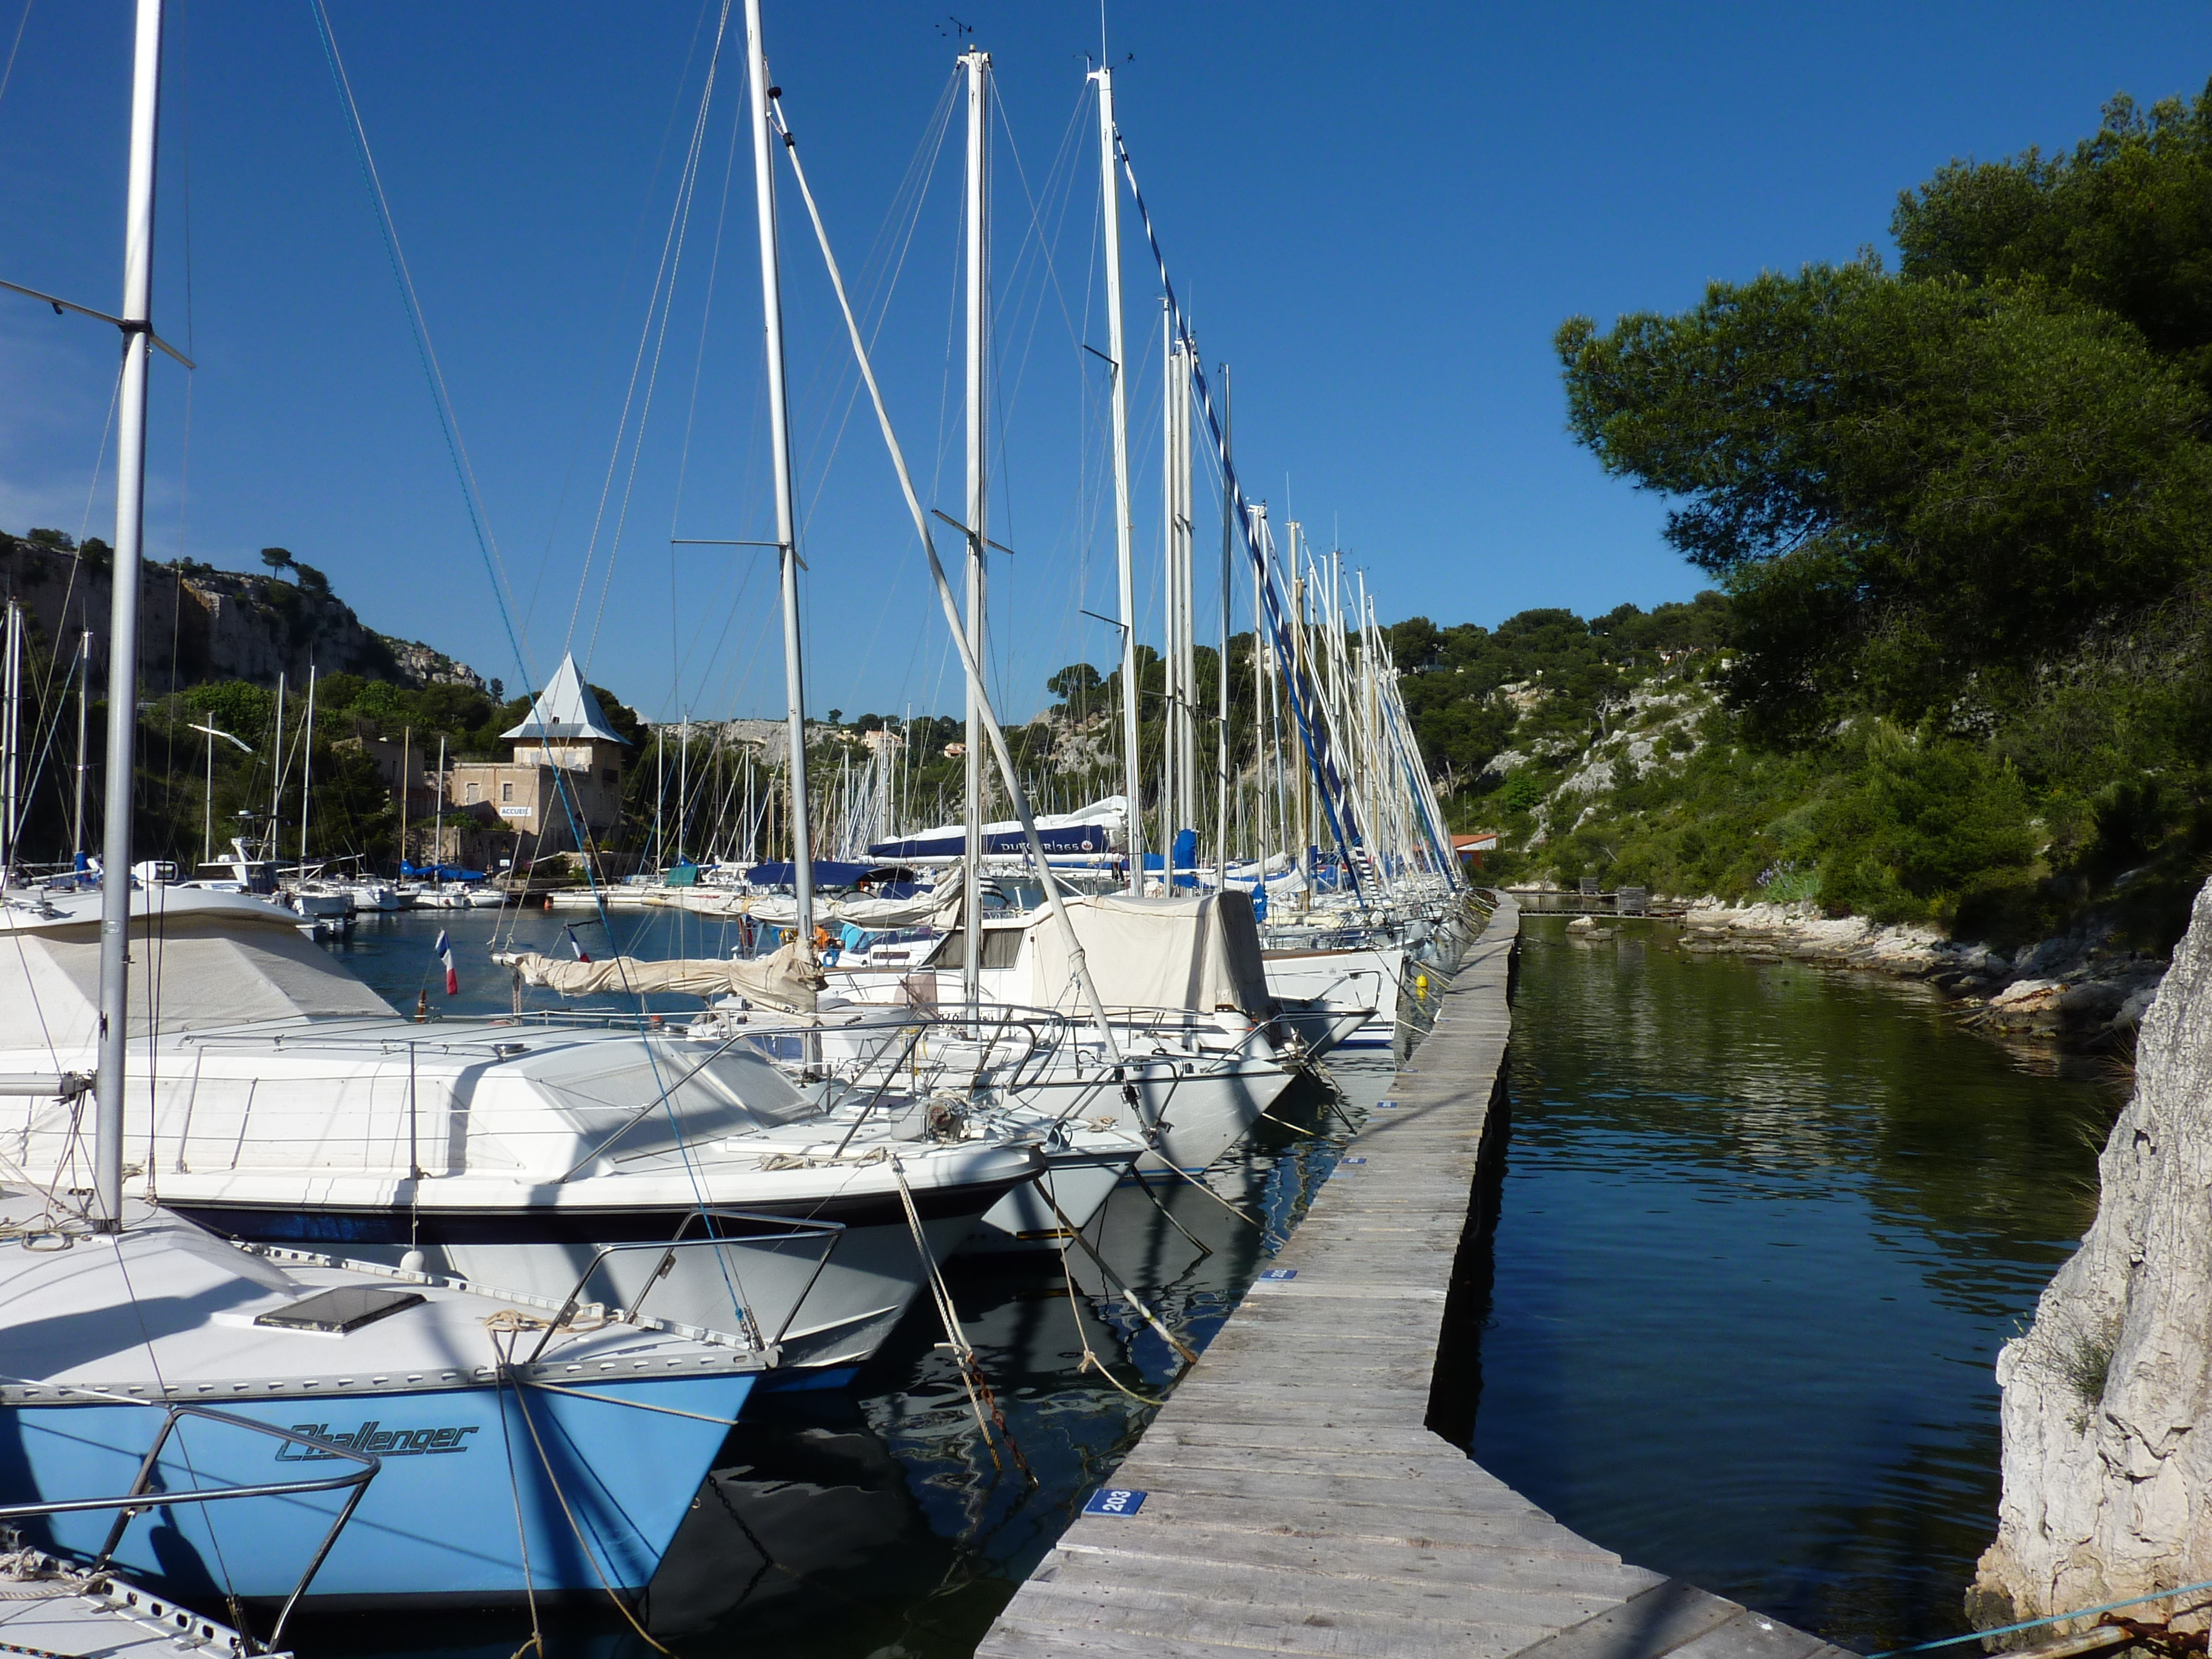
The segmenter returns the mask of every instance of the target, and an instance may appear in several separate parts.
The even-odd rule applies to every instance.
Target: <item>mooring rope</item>
[[[1868,1656],[1865,1659],[1896,1659],[1896,1656],[1925,1651],[2045,1626],[2075,1619],[2203,1591],[2212,1590],[2212,1579],[2168,1590],[2085,1607],[2030,1620],[1972,1632],[1967,1634],[1927,1642]]]

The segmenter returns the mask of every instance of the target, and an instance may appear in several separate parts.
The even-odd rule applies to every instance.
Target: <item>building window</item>
[[[619,782],[619,771],[616,769],[604,769],[601,774],[603,783],[612,787]]]
[[[471,781],[464,785],[465,795],[465,804],[477,804],[480,798],[480,787],[477,782]]]
[[[514,784],[510,781],[503,781],[500,784],[501,803],[511,803],[514,799]]]

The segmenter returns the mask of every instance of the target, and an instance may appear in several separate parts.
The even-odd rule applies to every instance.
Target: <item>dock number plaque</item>
[[[1092,1494],[1085,1505],[1083,1514],[1097,1516],[1133,1516],[1140,1510],[1148,1494],[1146,1491],[1132,1489],[1101,1489]]]

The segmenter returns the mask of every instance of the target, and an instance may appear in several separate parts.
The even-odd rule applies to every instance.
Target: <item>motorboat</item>
[[[286,881],[282,886],[283,900],[301,916],[310,919],[338,919],[352,915],[356,908],[355,896],[350,884],[311,877]]]
[[[347,884],[356,911],[359,913],[395,913],[404,908],[399,890],[392,884],[374,879],[363,879]]]

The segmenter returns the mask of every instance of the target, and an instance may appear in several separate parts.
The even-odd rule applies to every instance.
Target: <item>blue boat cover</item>
[[[955,834],[911,838],[871,844],[868,850],[875,857],[897,859],[949,859],[964,856],[965,834]],[[1038,837],[1047,854],[1103,854],[1108,850],[1108,830],[1101,824],[1079,824],[1039,829]],[[1018,854],[1030,850],[1026,836],[1019,830],[987,834],[982,840],[986,854]]]
[[[875,865],[829,860],[814,860],[811,866],[812,884],[817,887],[848,887],[856,885],[877,869]],[[790,860],[758,864],[747,871],[748,880],[758,886],[791,885],[795,878],[795,864]]]
[[[402,878],[428,878],[441,880],[461,881],[480,881],[485,878],[486,872],[470,870],[450,865],[438,865],[420,867],[403,860],[399,867]]]

